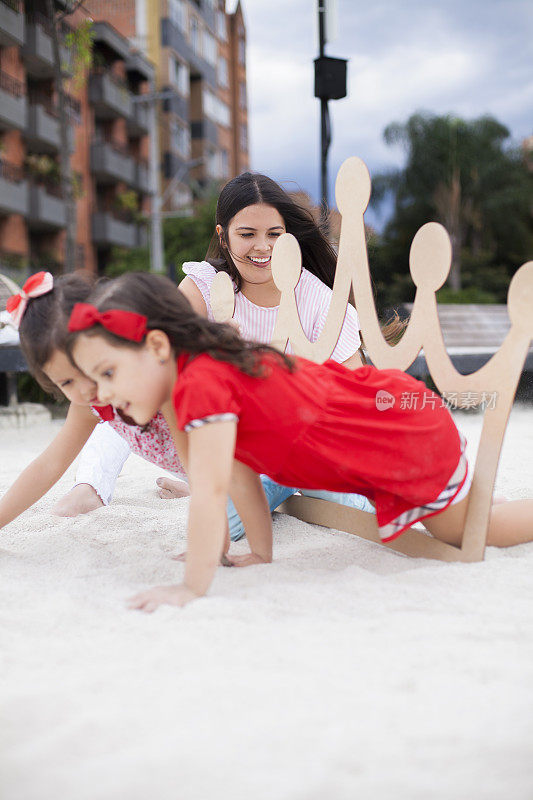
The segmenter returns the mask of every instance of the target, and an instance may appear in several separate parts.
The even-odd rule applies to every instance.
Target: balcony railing
[[[127,145],[116,142],[111,139],[98,137],[91,143],[90,160],[91,170],[100,182],[107,183],[125,182],[130,185],[135,185],[135,163]]]
[[[0,0],[1,3],[9,8],[13,11],[17,13],[20,13],[21,9],[21,4],[20,0]]]
[[[19,47],[24,43],[25,33],[25,22],[20,3],[16,0],[0,0],[0,47],[10,47],[14,46]]]
[[[24,179],[25,175],[24,168],[0,159],[0,178],[11,183],[21,183]]]
[[[54,181],[44,178],[34,178],[30,181],[28,223],[30,227],[40,230],[56,230],[66,226],[66,207],[62,195],[61,186]]]
[[[128,119],[132,116],[132,96],[127,83],[113,75],[103,68],[97,68],[90,73],[89,80],[89,101],[92,105],[97,117],[108,119],[120,117]]]
[[[5,215],[17,214],[26,215],[28,210],[28,192],[24,169],[9,162],[0,159],[0,214]]]
[[[24,84],[7,73],[0,70],[0,89],[16,98],[20,98],[24,96],[25,92],[25,88]]]
[[[28,96],[30,104],[37,104],[42,106],[48,114],[57,118],[59,117],[59,107],[57,102],[49,95],[38,89],[33,88],[28,90]],[[78,125],[81,120],[81,102],[66,92],[64,95],[65,109],[67,116],[74,120]]]
[[[53,77],[54,71],[54,58],[52,40],[53,27],[46,15],[36,11],[28,14],[26,18],[26,31],[25,42],[22,48],[22,55],[25,62],[27,72],[38,80]],[[59,27],[60,55],[61,69],[64,74],[69,74],[71,70],[70,59],[70,52],[64,43],[65,35],[71,30],[63,23]]]
[[[27,19],[28,23],[38,25],[49,35],[51,35],[53,26],[48,16],[38,11],[32,11],[27,14]],[[59,35],[63,38],[71,32],[71,28],[63,21],[59,25]],[[0,1],[5,2],[5,0]]]

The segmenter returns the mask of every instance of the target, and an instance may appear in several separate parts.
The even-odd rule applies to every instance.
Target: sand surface
[[[242,570],[220,569],[209,596],[181,610],[166,607],[149,616],[126,610],[125,598],[152,584],[179,581],[183,567],[169,557],[183,549],[188,500],[160,501],[153,484],[160,471],[134,456],[128,460],[111,506],[81,518],[60,521],[48,513],[53,502],[71,486],[72,469],[47,497],[1,532],[0,797],[4,800],[367,800],[533,800],[533,544],[500,551],[490,547],[484,563],[465,565],[409,559],[359,539],[275,515],[275,563]],[[533,496],[533,408],[514,409],[499,471],[497,488],[512,498]],[[55,423],[21,430],[1,430],[0,491],[4,491],[28,461],[40,452],[59,428]],[[474,453],[480,430],[480,416],[457,416]]]

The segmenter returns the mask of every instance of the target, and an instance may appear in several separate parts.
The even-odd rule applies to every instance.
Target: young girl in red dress
[[[352,371],[330,360],[322,365],[280,354],[269,346],[243,341],[231,326],[213,323],[195,313],[184,296],[177,299],[171,283],[160,275],[128,274],[97,288],[87,303],[75,305],[68,326],[73,335],[67,347],[78,367],[97,384],[99,402],[110,404],[143,426],[161,409],[189,478],[191,493],[185,578],[181,585],[157,587],[132,598],[131,607],[151,612],[162,602],[181,606],[207,592],[219,563],[224,543],[226,499],[229,493],[246,527],[251,554],[232,561],[238,566],[272,561],[272,532],[269,510],[258,474],[264,472],[281,484],[363,493],[375,503],[379,530],[385,542],[421,519],[432,534],[448,542],[460,544],[470,479],[463,441],[447,409],[431,401],[416,409],[402,408],[401,394],[414,391],[435,397],[424,385],[402,372],[365,366]],[[533,501],[518,501],[493,507],[487,543],[501,546],[533,540]]]

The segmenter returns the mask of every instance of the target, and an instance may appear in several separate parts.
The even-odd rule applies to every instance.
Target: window
[[[240,38],[239,41],[238,52],[239,60],[240,64],[244,65],[245,63],[245,51],[246,47],[244,38]]]
[[[230,126],[230,111],[228,106],[224,103],[212,92],[208,89],[204,88],[203,97],[203,106],[204,114],[219,124],[228,127]]]
[[[240,107],[244,109],[246,108],[246,85],[243,81],[239,85],[239,97]]]
[[[217,151],[213,149],[208,149],[206,156],[206,172],[208,176],[215,179],[219,177],[218,172],[218,155]]]
[[[186,33],[187,28],[187,16],[185,0],[169,0],[169,16],[172,23]]]
[[[219,85],[225,87],[229,87],[228,66],[227,59],[221,56],[218,60],[218,65],[217,78]]]
[[[190,131],[188,126],[176,120],[171,120],[169,124],[171,148],[181,156],[188,159],[190,154]]]
[[[217,15],[216,22],[217,36],[224,41],[226,41],[227,37],[226,16],[224,11],[218,10]]]
[[[195,16],[191,16],[191,26],[190,30],[191,38],[191,46],[194,52],[201,55],[201,29],[200,24],[198,20]]]
[[[244,124],[240,124],[240,149],[247,152],[248,146],[248,139],[247,126]]]
[[[217,43],[215,38],[206,30],[204,30],[203,37],[203,56],[211,65],[216,66],[217,62]]]
[[[169,82],[178,88],[179,93],[183,96],[188,97],[190,93],[190,83],[189,66],[170,55],[169,64]]]
[[[174,191],[172,197],[172,205],[175,210],[183,210],[185,216],[189,216],[192,212],[192,194],[190,188],[182,183]]]

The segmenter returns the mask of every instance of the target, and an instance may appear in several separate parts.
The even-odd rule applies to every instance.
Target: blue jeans
[[[361,495],[346,493],[341,493],[318,490],[301,490],[304,495],[334,502],[368,512],[375,513],[375,509],[367,498]],[[283,486],[276,483],[267,476],[262,474],[261,479],[271,513],[285,500],[300,490]],[[244,527],[232,501],[229,498],[227,508],[230,536],[232,541],[237,541],[245,535]]]

